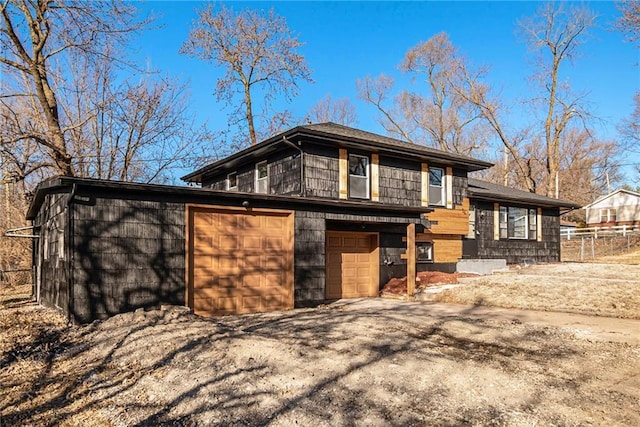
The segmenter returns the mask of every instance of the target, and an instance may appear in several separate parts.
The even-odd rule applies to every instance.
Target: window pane
[[[229,188],[233,188],[237,187],[237,175],[234,173],[228,175],[228,186]]]
[[[537,237],[537,227],[536,229],[537,221],[537,210],[535,209],[529,209],[529,239],[535,240]]]
[[[367,177],[368,173],[368,158],[366,157],[353,155],[349,155],[349,171],[350,175]]]
[[[368,198],[368,181],[367,177],[363,177],[355,175],[351,175],[349,178],[349,196],[355,198]]]
[[[268,170],[267,163],[257,164],[257,173],[258,179],[262,178],[266,178],[268,175]]]
[[[615,222],[616,220],[616,209],[609,209],[609,221]]]
[[[509,215],[508,234],[509,238],[520,239],[527,239],[527,209],[511,207],[509,207],[508,212],[509,212],[508,217]]]
[[[428,199],[430,205],[444,205],[444,192],[443,179],[444,173],[443,169],[435,168],[429,168],[429,190]]]
[[[416,257],[417,261],[433,261],[433,244],[430,242],[421,242],[417,244]]]
[[[608,210],[606,209],[601,209],[600,212],[600,222],[607,222],[608,220]]]
[[[436,186],[441,187],[442,185],[442,181],[444,173],[443,169],[434,168],[430,168],[429,171],[429,185],[432,186]]]
[[[434,205],[442,205],[444,204],[443,199],[443,193],[442,188],[434,187],[430,186],[429,189],[429,204]]]

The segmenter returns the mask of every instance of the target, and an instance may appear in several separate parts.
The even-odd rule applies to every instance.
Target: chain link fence
[[[561,242],[561,257],[562,261],[587,261],[596,260],[600,258],[614,256],[624,256],[635,251],[640,251],[640,232],[620,234],[610,234],[600,233],[599,235],[589,234],[577,235],[573,236],[569,239],[562,237]]]

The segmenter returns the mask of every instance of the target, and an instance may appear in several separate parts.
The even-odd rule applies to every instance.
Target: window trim
[[[429,191],[428,200],[428,205],[432,206],[445,207],[447,206],[447,196],[446,192],[447,186],[446,182],[447,180],[446,169],[439,167],[433,167],[429,166],[428,171],[428,193]],[[432,185],[431,180],[431,174],[433,170],[437,170],[441,171],[441,182],[440,186]],[[441,199],[441,203],[434,203],[430,197],[432,188],[440,188]]]
[[[255,172],[254,187],[255,193],[264,194],[269,194],[269,171],[268,164],[267,160],[264,160],[255,164]],[[258,182],[265,181],[266,183],[266,187],[264,192],[258,192]],[[259,172],[258,174],[259,169],[262,165],[266,165],[266,175],[263,177],[259,177]]]
[[[371,200],[371,160],[370,156],[361,154],[348,153],[347,158],[347,174],[348,178],[347,189],[348,199]],[[361,178],[366,178],[366,197],[361,197],[352,195],[351,187],[351,177]],[[366,159],[365,175],[355,175],[351,174],[351,158],[353,157]]]
[[[226,185],[226,189],[229,190],[237,190],[238,187],[237,182],[237,172],[232,172],[227,174]],[[235,176],[235,186],[231,186],[230,183],[230,178],[231,176]]]

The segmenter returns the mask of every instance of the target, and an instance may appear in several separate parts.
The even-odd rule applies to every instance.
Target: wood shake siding
[[[306,152],[304,156],[305,169],[304,173],[305,183],[305,196],[310,197],[315,197],[337,199],[339,198],[339,168],[338,151],[336,148],[335,153],[331,152],[322,154],[314,151]]]
[[[560,246],[559,226],[560,222],[558,208],[543,208],[541,213],[542,241],[534,239],[523,240],[511,239],[494,239],[494,203],[476,202],[476,223],[478,254],[478,258],[493,259],[491,258],[506,259],[509,264],[521,263],[525,259],[530,259],[540,262],[559,262]]]
[[[464,199],[467,197],[468,179],[465,171],[458,170],[453,169],[453,181],[452,185],[453,195],[453,203],[454,207],[463,205]]]
[[[386,204],[395,204],[407,206],[421,206],[421,189],[422,185],[421,174],[421,163],[401,161],[384,157],[380,157],[379,170],[379,202]]]
[[[299,195],[301,191],[301,157],[299,152],[291,152],[281,156],[269,160],[269,194],[286,195]]]

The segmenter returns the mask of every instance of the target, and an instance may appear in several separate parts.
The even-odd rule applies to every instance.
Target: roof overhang
[[[407,144],[404,148],[401,140],[394,144],[377,141],[374,142],[363,137],[350,136],[314,129],[304,126],[297,126],[253,146],[240,151],[225,158],[214,162],[182,177],[182,181],[201,183],[203,175],[218,169],[231,170],[243,163],[250,162],[272,152],[276,151],[288,141],[297,143],[307,138],[313,142],[339,147],[360,149],[402,157],[418,161],[434,161],[443,165],[449,165],[464,169],[469,172],[481,170],[491,167],[492,163],[465,156],[424,147],[424,150],[417,150],[414,146]]]
[[[150,184],[69,177],[56,177],[42,182],[37,187],[35,195],[26,215],[27,219],[34,220],[47,194],[60,191],[70,191],[74,186],[77,191],[84,189],[109,192],[119,195],[125,193],[143,196],[156,195],[172,198],[177,202],[190,203],[204,203],[214,205],[218,203],[224,203],[230,205],[257,207],[279,207],[284,209],[313,210],[332,210],[347,213],[376,213],[417,218],[426,213],[433,212],[432,208],[393,205],[362,201],[324,199],[295,196],[269,195],[253,193],[232,192],[193,187]]]

